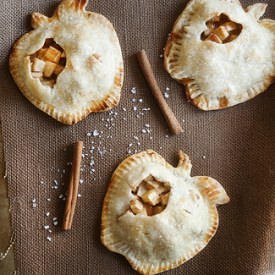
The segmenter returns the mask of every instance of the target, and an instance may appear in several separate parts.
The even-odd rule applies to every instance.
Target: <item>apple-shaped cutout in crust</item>
[[[275,80],[275,21],[268,19],[260,19],[265,12],[267,4],[255,4],[244,9],[238,0],[191,0],[176,21],[166,44],[164,56],[164,65],[170,76],[185,86],[187,98],[197,107],[206,111],[226,108],[246,101],[265,91]]]
[[[121,50],[117,35],[111,23],[102,15],[84,10],[89,0],[62,0],[51,18],[35,12],[32,16],[32,26],[34,30],[21,37],[13,46],[10,56],[10,71],[17,85],[25,97],[38,108],[57,120],[65,124],[70,125],[78,122],[92,112],[108,111],[119,103],[124,71]]]
[[[216,232],[218,225],[218,214],[216,205],[228,203],[229,198],[221,185],[211,177],[190,177],[191,164],[187,155],[180,151],[178,168],[174,168],[153,150],[148,150],[129,157],[118,166],[111,179],[103,204],[101,230],[101,241],[111,251],[124,255],[135,270],[142,274],[154,274],[177,267],[191,258],[204,248]]]

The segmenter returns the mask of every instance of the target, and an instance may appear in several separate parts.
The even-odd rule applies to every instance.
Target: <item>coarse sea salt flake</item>
[[[94,130],[93,133],[94,138],[95,137],[99,136],[99,134],[100,134],[98,130]]]

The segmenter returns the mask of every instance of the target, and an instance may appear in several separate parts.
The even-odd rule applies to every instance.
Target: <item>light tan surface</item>
[[[180,151],[178,165],[175,169],[153,150],[148,150],[129,157],[120,164],[113,175],[103,203],[101,241],[110,250],[125,256],[133,268],[140,273],[150,275],[176,268],[193,257],[205,247],[217,231],[219,220],[216,205],[226,204],[230,199],[221,185],[211,177],[190,177],[192,166],[188,156]],[[170,197],[165,211],[157,215],[152,216],[142,213],[135,215],[129,210],[130,201],[138,197],[135,193],[142,180],[151,177],[160,182],[165,183],[170,190]],[[126,237],[124,232],[128,232]]]
[[[7,187],[4,178],[5,169],[3,153],[3,146],[1,128],[1,123],[0,126],[0,256],[1,254],[0,261],[0,274],[5,275],[12,274],[14,271],[14,263],[13,250],[11,249],[5,258],[1,261],[2,253],[6,254],[5,253],[10,244],[10,240],[11,232],[9,214],[9,202],[7,196]]]
[[[32,20],[32,25],[35,29],[31,32],[27,33],[16,42],[10,56],[10,71],[17,85],[26,98],[38,108],[62,123],[70,125],[78,122],[92,112],[106,111],[117,105],[120,99],[120,95],[123,79],[123,61],[119,42],[115,31],[111,23],[102,15],[85,11],[85,7],[88,1],[82,1],[82,6],[79,6],[79,1],[73,0],[63,0],[57,8],[52,18],[50,18],[38,13],[34,13]],[[48,85],[44,85],[38,78],[33,78],[30,69],[30,55],[40,50],[46,38],[54,36],[55,42],[63,48],[66,54],[67,64],[62,72],[58,77],[56,83],[52,88]],[[48,77],[52,74],[54,63],[50,67]],[[54,62],[48,55],[47,59]],[[24,64],[24,66],[18,66],[18,64]]]
[[[246,101],[265,91],[273,81],[275,74],[274,57],[274,29],[275,21],[267,19],[258,20],[264,15],[267,5],[265,4],[255,4],[251,6],[247,10],[243,9],[238,0],[232,1],[203,0],[203,1],[192,0],[188,4],[186,8],[178,18],[173,28],[172,33],[165,48],[165,66],[171,77],[183,84],[185,84],[187,97],[199,108],[206,111],[220,109],[232,106]],[[212,15],[218,13],[222,13],[227,14],[232,21],[242,25],[242,30],[238,38],[227,44],[221,45],[210,40],[201,41],[200,36],[206,29],[206,23]],[[220,43],[222,42],[222,37],[219,37]]]

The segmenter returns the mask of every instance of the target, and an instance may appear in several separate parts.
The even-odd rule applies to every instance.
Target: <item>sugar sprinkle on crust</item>
[[[10,71],[17,85],[25,97],[34,105],[41,110],[62,123],[70,125],[78,122],[92,112],[99,112],[109,110],[119,103],[124,74],[123,61],[119,41],[112,24],[102,15],[85,10],[88,0],[63,0],[50,18],[36,12],[32,14],[32,26],[34,30],[26,34],[14,43],[10,56]],[[50,78],[53,74],[57,74],[56,84],[52,81],[44,82],[40,81],[41,72],[32,72],[31,60],[30,56],[41,49],[48,38],[52,38],[65,52],[56,53],[52,51],[48,53],[55,62],[61,58],[66,58],[67,62],[65,68],[48,63],[44,64],[36,62],[34,69],[46,68],[46,76]]]
[[[172,78],[185,85],[187,98],[199,108],[206,111],[226,108],[246,101],[265,91],[275,80],[275,21],[268,19],[259,20],[267,8],[267,4],[255,4],[244,9],[238,0],[191,0],[176,22],[166,44],[164,58],[164,66]],[[222,15],[227,16],[230,20],[222,25],[215,29],[215,19]],[[206,39],[201,39],[202,32]]]
[[[118,166],[111,179],[103,204],[101,230],[101,241],[109,250],[124,255],[135,270],[142,274],[154,274],[177,267],[194,256],[203,249],[214,235],[218,226],[218,214],[216,204],[224,204],[228,202],[229,198],[221,185],[215,180],[209,177],[190,177],[191,165],[189,157],[180,151],[178,168],[171,167],[162,157],[152,150],[148,150],[128,157]],[[151,197],[146,195],[147,189],[159,191],[158,186],[165,189],[160,190],[160,202],[155,194]]]

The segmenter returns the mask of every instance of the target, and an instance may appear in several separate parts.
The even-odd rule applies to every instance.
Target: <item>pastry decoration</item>
[[[119,103],[123,79],[123,61],[120,46],[117,35],[111,23],[102,15],[84,10],[89,0],[63,0],[50,18],[35,12],[32,16],[32,26],[34,30],[21,37],[14,45],[10,57],[10,71],[17,85],[25,97],[38,108],[64,124],[70,125],[78,122],[92,112],[105,111],[114,107]]]
[[[135,270],[142,274],[155,274],[170,269],[175,268],[190,259],[203,249],[214,235],[218,226],[218,214],[216,205],[228,203],[229,198],[221,185],[215,180],[209,177],[190,177],[191,164],[187,155],[180,152],[178,168],[174,168],[153,150],[148,150],[129,157],[118,166],[113,175],[104,200],[102,214],[101,241],[109,250],[124,255]]]
[[[267,4],[255,4],[244,9],[238,0],[191,0],[174,25],[166,45],[164,57],[164,65],[170,76],[185,86],[188,99],[199,108],[206,111],[226,108],[246,101],[265,91],[275,80],[275,56],[274,52],[275,42],[275,21],[268,19],[260,19],[267,9]]]

